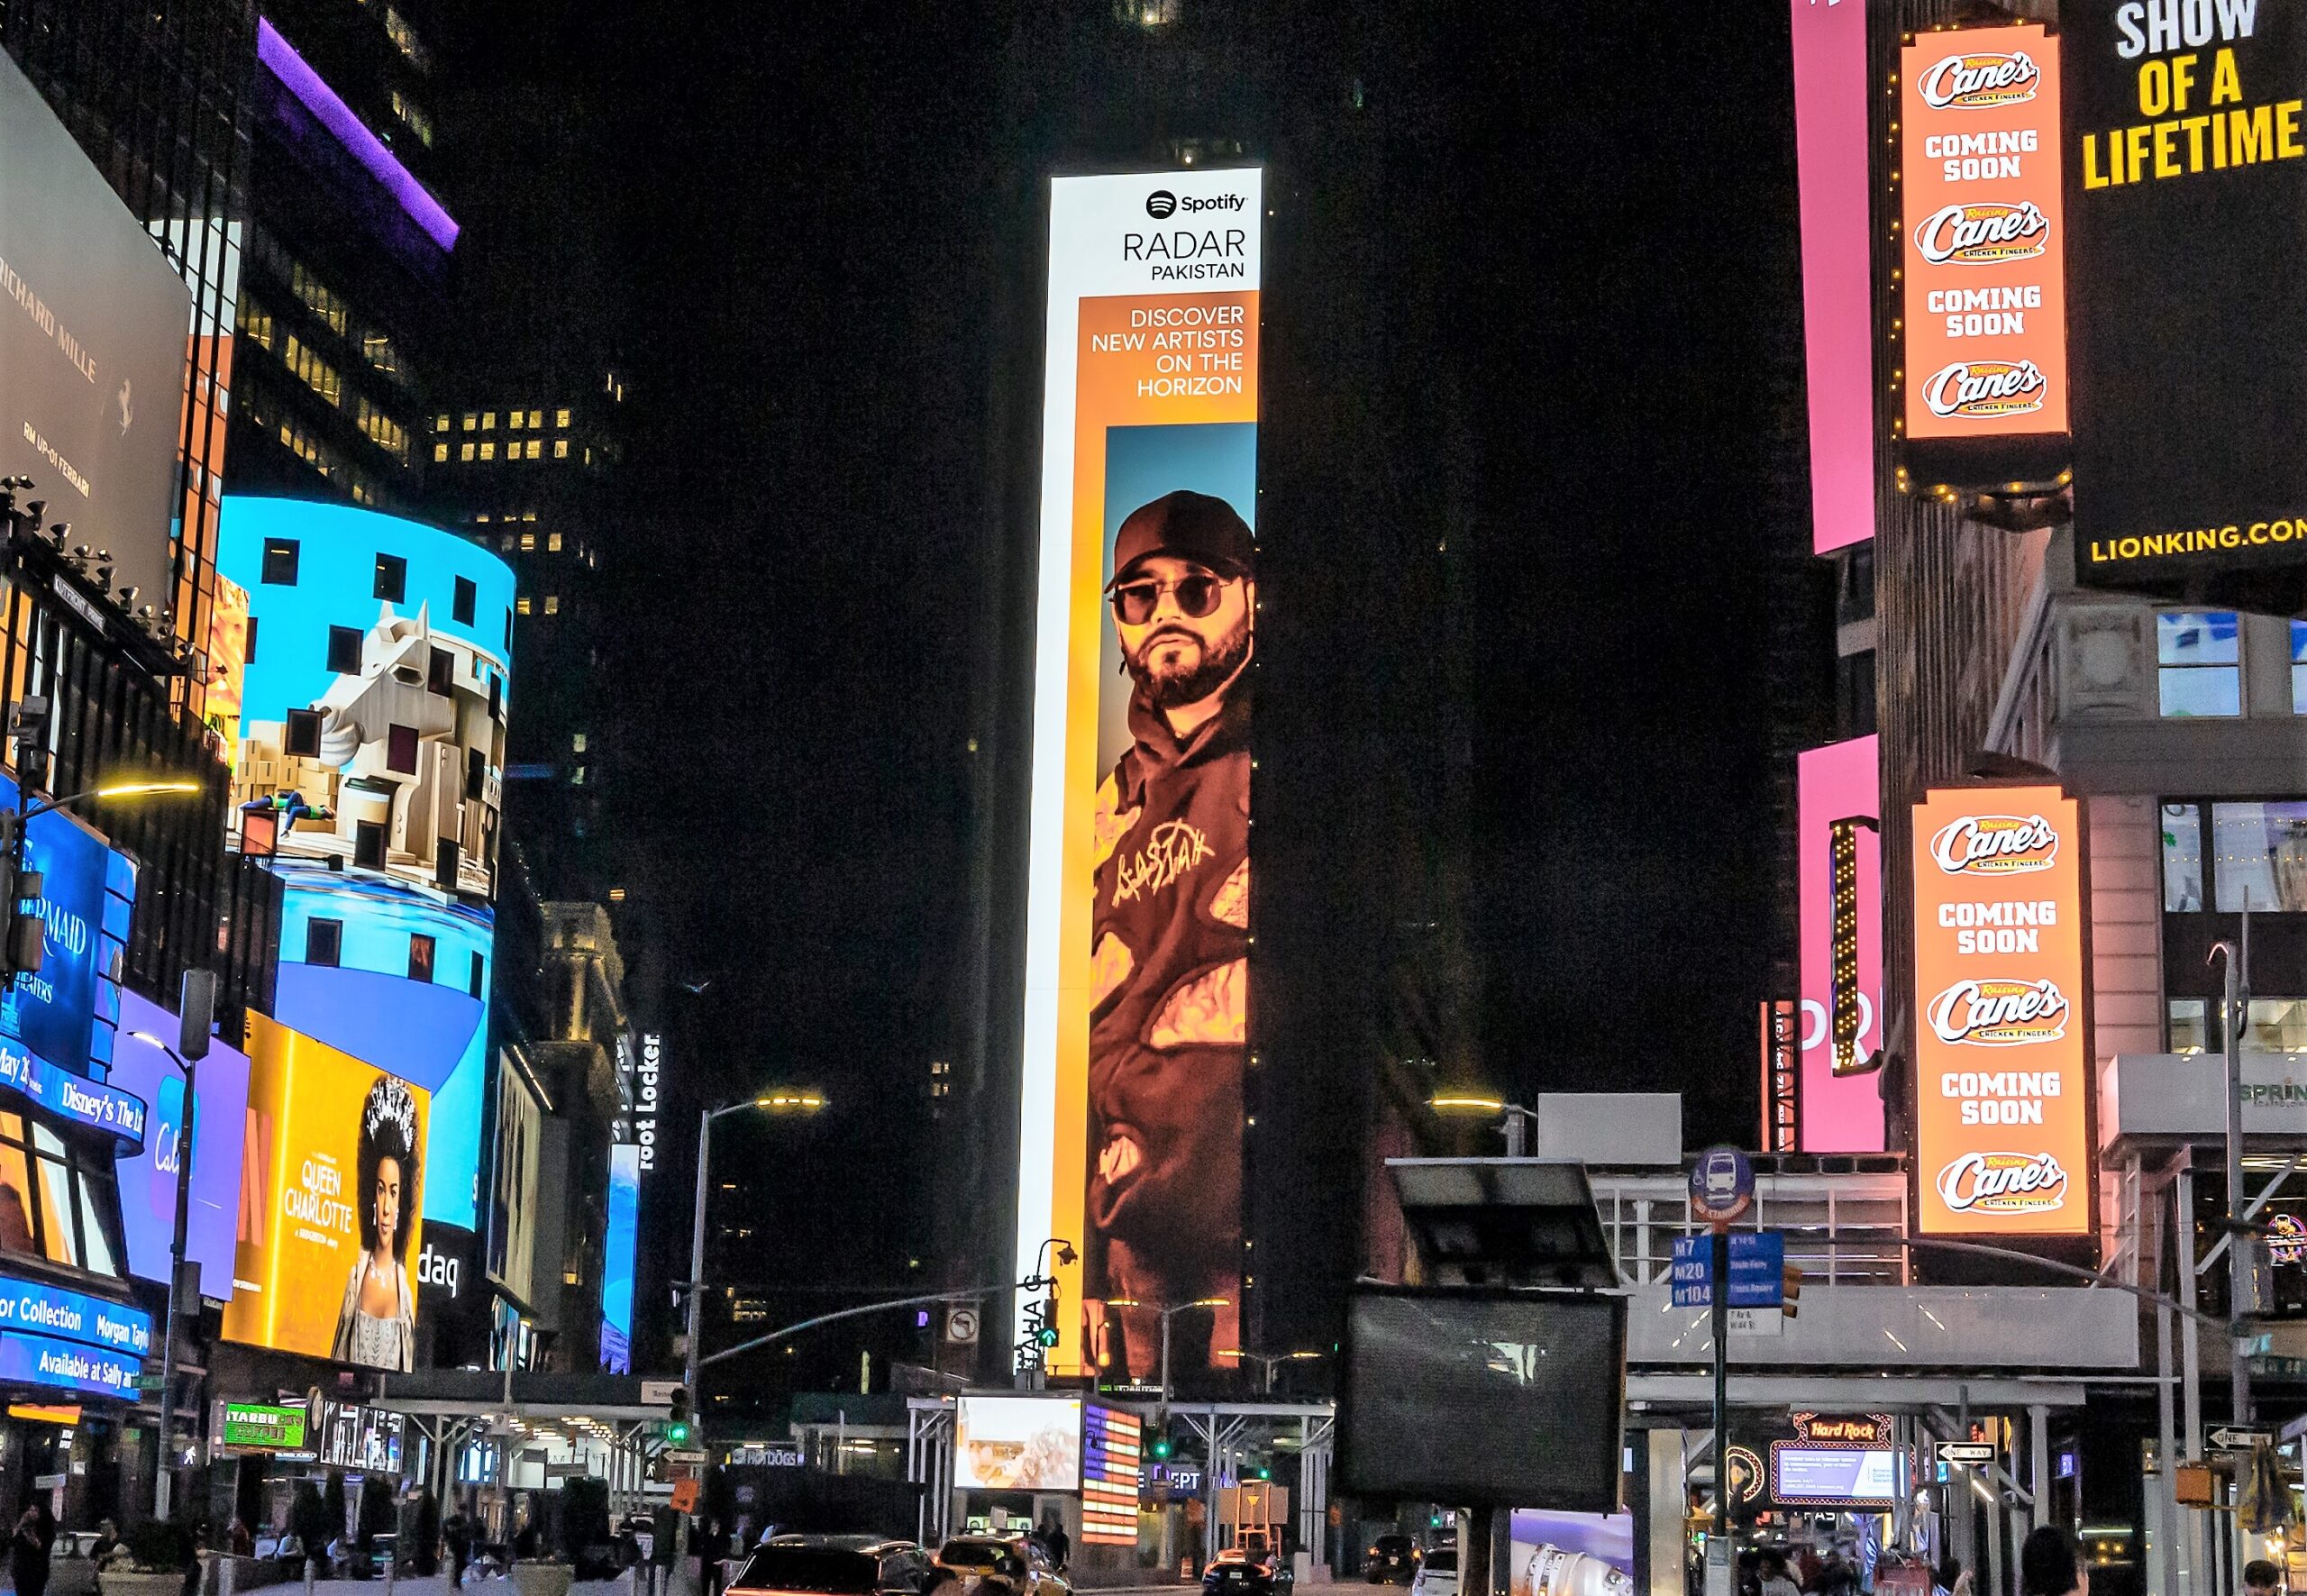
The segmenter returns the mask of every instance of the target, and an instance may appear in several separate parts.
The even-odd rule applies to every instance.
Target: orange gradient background
[[[360,1249],[357,1164],[360,1120],[368,1092],[383,1072],[260,1014],[250,1015],[248,1046],[251,1072],[241,1217],[235,1268],[238,1288],[223,1316],[224,1338],[324,1359],[330,1356],[352,1264]],[[346,1204],[345,1223],[315,1223],[288,1211],[290,1198],[313,1190],[307,1172],[338,1183],[329,1200]],[[420,1165],[417,1189],[403,1190],[403,1213],[411,1227],[406,1257],[415,1291],[415,1263],[422,1249],[422,1182],[430,1173]],[[416,1146],[426,1146],[430,1094],[411,1085],[416,1110]]]
[[[1996,437],[2060,433],[2068,431],[2058,47],[2040,24],[1922,32],[1901,52],[1901,178],[1903,187],[1905,427],[1916,438]],[[2049,223],[2043,253],[2031,259],[1994,264],[1931,263],[1915,242],[1921,223],[1949,204],[2033,202]],[[1923,384],[1951,362],[1971,360],[2032,360],[2046,378],[2042,408],[2002,418],[1935,415],[1923,397]],[[1949,54],[2027,53],[2039,69],[2032,99],[1991,108],[1932,108],[1919,89],[1919,76]],[[1928,309],[1932,290],[2001,287],[2038,284],[2042,304],[2024,310],[2024,332],[1949,338],[1944,313]],[[1947,180],[1943,157],[1926,156],[1926,141],[1936,135],[1984,133],[2033,129],[2039,147],[2017,156],[2020,176]]]
[[[1916,1174],[1920,1229],[1932,1234],[2084,1235],[2090,1227],[2093,1176],[2089,1139],[2089,1030],[2084,936],[2083,844],[2079,803],[2054,786],[1932,790],[1912,814],[1916,980],[1914,1011]],[[1933,999],[1957,981],[1997,980],[2053,980],[2068,1003],[2063,1036],[2019,1046],[1944,1042],[1928,1016]],[[1949,1164],[1971,1152],[2053,1155],[2067,1176],[2059,1207],[2023,1214],[1951,1208],[1938,1190],[1938,1176]],[[2003,873],[1945,872],[1932,853],[1932,839],[1947,825],[1964,816],[2043,816],[2056,831],[2059,844],[2048,869]],[[2042,1124],[1965,1125],[1961,1102],[1941,1088],[1945,1075],[1969,1072],[2056,1072],[2059,1094],[2041,1098]],[[2055,904],[2056,925],[2036,927],[2038,951],[1962,953],[1957,949],[1959,929],[1939,924],[1941,905],[2043,902]],[[1998,1096],[1983,1102],[2018,1103],[2020,1098]]]
[[[1106,433],[1111,427],[1257,421],[1259,293],[1234,291],[1084,298],[1080,305],[1068,663],[1062,870],[1052,1235],[1084,1237],[1089,1162],[1087,1094],[1094,889],[1093,821],[1098,784],[1099,666],[1107,615],[1103,593]],[[1150,334],[1144,349],[1099,351],[1093,341],[1130,331],[1131,313],[1139,309],[1241,306],[1245,335],[1238,395],[1140,396],[1136,384],[1163,377]],[[1052,1374],[1085,1373],[1082,1318],[1070,1310],[1060,1315],[1061,1343],[1046,1358]],[[1058,1267],[1060,1301],[1067,1305],[1083,1304],[1081,1264]]]

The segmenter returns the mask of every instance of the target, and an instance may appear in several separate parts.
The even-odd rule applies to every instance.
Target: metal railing
[[[1900,1172],[1757,1172],[1755,1205],[1734,1229],[1775,1229],[1785,1234],[1785,1260],[1804,1272],[1807,1284],[1903,1285],[1910,1281],[1909,1252],[1899,1243],[1909,1228],[1906,1178]],[[1589,1174],[1596,1203],[1621,1275],[1629,1283],[1656,1283],[1669,1278],[1675,1237],[1704,1234],[1709,1227],[1691,1215],[1687,1178],[1679,1172],[1615,1173],[1592,1170]]]

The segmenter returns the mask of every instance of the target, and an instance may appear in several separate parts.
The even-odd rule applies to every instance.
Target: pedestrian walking
[[[43,1596],[50,1573],[50,1541],[42,1536],[41,1516],[36,1506],[24,1509],[16,1525],[10,1542],[9,1559],[11,1575],[17,1596]]]
[[[2030,1532],[2022,1546],[2020,1563],[2020,1586],[2022,1596],[2089,1596],[2089,1574],[2072,1533],[2057,1526],[2042,1526]]]

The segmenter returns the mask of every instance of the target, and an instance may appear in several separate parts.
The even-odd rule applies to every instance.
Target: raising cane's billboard
[[[2055,47],[2040,24],[1922,32],[1902,51],[1901,178],[1903,187],[1906,430],[1909,439],[1998,439],[2067,431],[2058,74]]]
[[[1922,1229],[1932,1234],[2081,1235],[2089,1230],[2092,1197],[2083,844],[2079,804],[2055,787],[1979,787],[1930,791],[1913,822],[1916,997],[1916,1168]]]
[[[1249,937],[1249,734],[1256,602],[1255,539],[1262,175],[1250,168],[1056,178],[1052,184],[1027,884],[1017,1255],[1021,1276],[1051,1263],[1068,1309],[1046,1362],[1052,1373],[1106,1368],[1148,1379],[1166,1343],[1158,1306],[1217,1298],[1223,1305],[1175,1325],[1181,1366],[1233,1362],[1243,1254],[1241,1203]],[[1073,1244],[1075,1262],[1044,1245],[1052,1237]]]

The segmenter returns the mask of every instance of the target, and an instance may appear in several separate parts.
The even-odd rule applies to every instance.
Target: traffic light
[[[1253,1477],[1259,1482],[1270,1482],[1272,1478],[1272,1471],[1270,1466],[1261,1465],[1253,1470]]]
[[[670,1397],[670,1410],[665,1431],[665,1440],[668,1447],[687,1448],[692,1445],[697,1434],[688,1391],[684,1388],[676,1387]]]
[[[1783,1268],[1781,1309],[1783,1318],[1793,1319],[1799,1318],[1799,1299],[1801,1288],[1802,1270],[1789,1263]]]
[[[37,974],[43,964],[46,926],[40,907],[44,884],[41,871],[18,868],[18,829],[24,823],[17,812],[0,813],[0,984],[5,984],[16,974]]]
[[[1151,1441],[1150,1455],[1154,1462],[1166,1462],[1172,1455],[1172,1442],[1166,1433],[1155,1435]]]
[[[1039,1345],[1044,1349],[1053,1349],[1058,1346],[1060,1340],[1060,1332],[1054,1324],[1044,1322],[1037,1331],[1035,1338]]]

